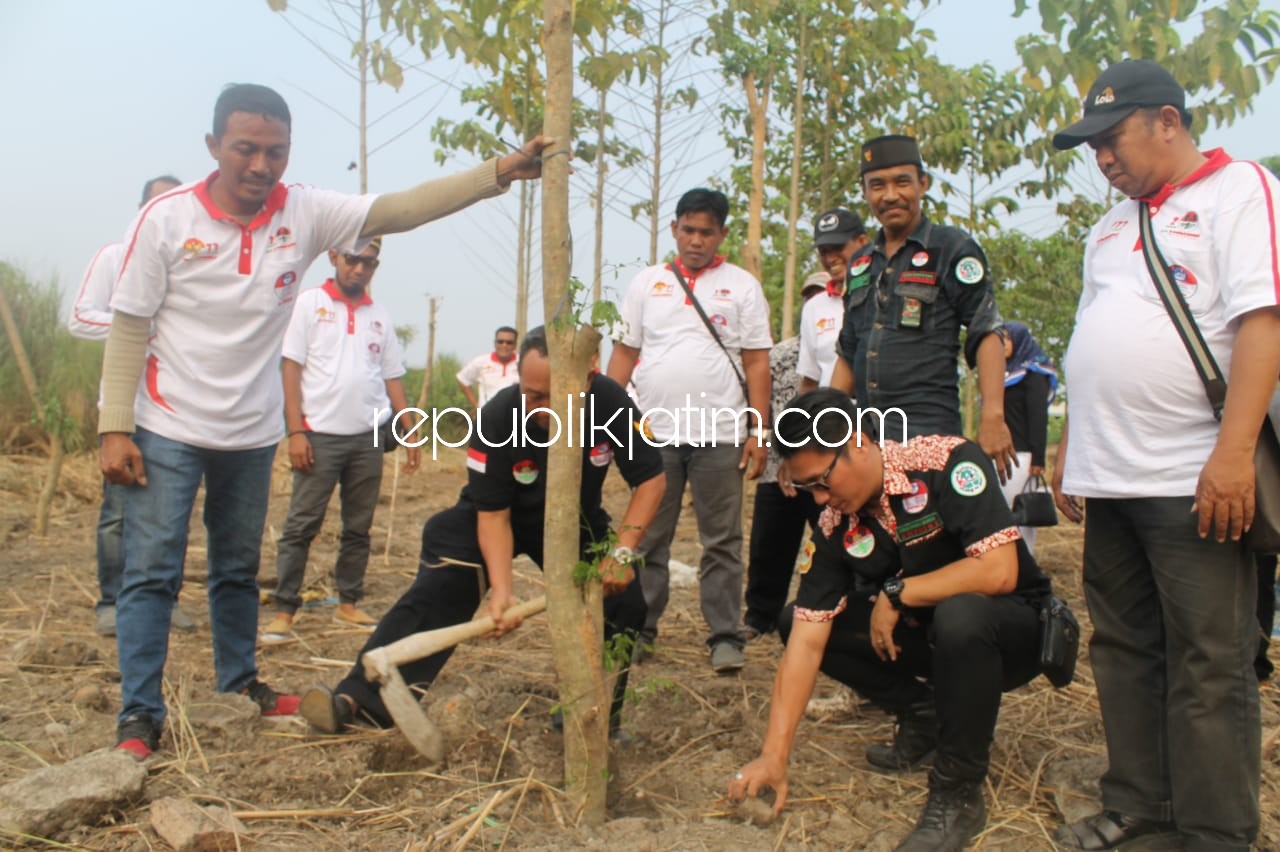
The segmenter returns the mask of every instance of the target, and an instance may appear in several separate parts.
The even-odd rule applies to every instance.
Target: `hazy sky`
[[[226,82],[260,82],[279,89],[293,111],[293,152],[285,180],[357,192],[357,174],[346,168],[357,154],[356,132],[322,101],[348,116],[356,115],[357,87],[260,0],[120,0],[114,3],[43,0],[5,3],[0,34],[0,81],[7,117],[3,134],[5,203],[0,206],[0,256],[39,278],[57,277],[69,303],[88,260],[102,244],[119,239],[136,210],[143,181],[168,171],[187,181],[205,176],[214,168],[203,143],[218,92]],[[512,193],[387,242],[374,293],[390,307],[398,323],[417,322],[421,330],[406,355],[412,364],[425,361],[426,292],[442,297],[437,347],[464,357],[488,349],[494,327],[513,321],[516,196]],[[465,158],[438,166],[427,132],[437,115],[468,116],[457,106],[456,90],[439,80],[463,81],[455,66],[440,59],[409,75],[400,95],[384,87],[374,90],[369,116],[405,105],[370,130],[371,146],[387,144],[370,158],[370,191],[396,190],[475,162]],[[988,60],[1000,68],[1014,64],[1013,38],[1039,22],[1032,15],[1018,21],[1006,17],[1011,1],[983,0],[993,14],[974,15],[975,0],[948,0],[925,16],[944,59],[958,64]],[[1227,131],[1206,134],[1206,145],[1225,145],[1234,156],[1252,158],[1280,153],[1273,128],[1280,109],[1280,88],[1273,84],[1256,103],[1254,114]],[[648,249],[648,228],[614,212],[606,224],[606,259],[620,268],[605,287],[621,288]],[[706,153],[682,161],[681,189],[724,173],[731,158],[719,149],[719,126],[709,103],[703,107]],[[594,178],[581,167],[574,198],[575,274],[589,281],[593,234],[586,194]],[[325,15],[319,0],[293,0],[297,11]],[[317,285],[329,273],[321,257],[305,279]],[[320,31],[297,15],[296,24],[309,34]],[[539,294],[530,316],[535,323],[541,315]],[[667,233],[659,251],[672,247]]]

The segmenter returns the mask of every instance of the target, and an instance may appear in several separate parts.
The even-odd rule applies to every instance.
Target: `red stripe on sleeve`
[[[1273,283],[1273,288],[1277,304],[1280,304],[1280,251],[1277,246],[1276,215],[1271,189],[1261,166],[1253,162],[1249,163],[1257,173],[1262,186],[1267,208],[1267,218],[1270,226],[1269,230]]]

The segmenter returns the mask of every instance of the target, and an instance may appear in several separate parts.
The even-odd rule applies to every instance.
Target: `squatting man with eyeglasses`
[[[798,725],[820,670],[899,717],[901,723],[892,746],[870,746],[866,757],[874,770],[913,768],[934,757],[926,806],[915,828],[899,846],[900,850],[960,849],[985,826],[984,781],[1002,693],[1031,681],[1039,672],[1039,606],[1052,587],[1026,547],[991,472],[990,459],[977,444],[957,436],[927,436],[879,444],[856,432],[857,413],[847,394],[833,389],[818,389],[795,398],[777,420],[774,436],[796,488],[810,491],[823,509],[801,577],[796,599],[783,613],[779,629],[786,645],[773,690],[768,727],[761,755],[736,774],[727,787],[731,800],[755,797],[767,786],[775,792],[774,812],[780,812],[788,799],[787,764]]]

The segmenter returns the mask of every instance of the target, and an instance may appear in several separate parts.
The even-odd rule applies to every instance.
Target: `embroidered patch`
[[[868,254],[854,260],[849,269],[849,276],[857,276],[867,272],[871,264],[871,258]]]
[[[985,272],[983,264],[975,257],[963,257],[956,263],[955,270],[956,278],[962,283],[970,285],[978,283],[983,279]]]
[[[297,275],[292,271],[288,271],[281,275],[274,284],[274,293],[278,304],[282,305],[293,301],[297,282]]]
[[[920,267],[925,265],[929,260],[929,255],[927,251],[917,251],[912,257],[910,262],[913,267]]]
[[[936,286],[937,275],[933,272],[921,270],[905,270],[898,276],[898,282],[905,284],[916,284],[928,286]]]
[[[875,541],[874,536],[868,528],[860,524],[845,531],[843,539],[843,545],[845,550],[849,555],[860,559],[865,558],[873,552],[875,547]]]
[[[902,544],[907,545],[920,542],[937,534],[943,529],[943,524],[939,515],[935,511],[930,513],[908,523],[899,525],[897,532],[897,540]]]
[[[516,462],[513,466],[512,471],[513,477],[519,484],[526,485],[532,485],[538,478],[539,470],[535,463],[531,460],[522,460]]]
[[[674,285],[661,281],[654,283],[649,294],[654,297],[669,297],[673,295],[675,289]]]
[[[911,490],[910,494],[903,497],[902,504],[904,511],[911,514],[917,514],[923,510],[928,502],[928,489],[924,482],[920,480],[910,480]]]
[[[1173,280],[1181,292],[1184,298],[1189,299],[1194,296],[1198,284],[1198,280],[1194,274],[1190,270],[1183,266],[1175,264],[1170,267]]]
[[[811,568],[816,546],[811,538],[806,544],[803,550],[802,556],[797,570],[800,575],[807,574]]]
[[[607,467],[613,460],[614,454],[612,445],[606,442],[597,445],[590,450],[589,455],[589,460],[592,465],[598,467]]]
[[[469,448],[467,454],[467,460],[466,464],[467,468],[481,474],[486,473],[487,454],[473,448]]]
[[[986,475],[978,465],[970,461],[963,461],[952,470],[950,480],[954,491],[961,496],[971,497],[979,495],[985,490],[987,483]]]

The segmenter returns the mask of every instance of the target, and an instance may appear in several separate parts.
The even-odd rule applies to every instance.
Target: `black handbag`
[[[399,443],[396,438],[393,429],[393,424],[397,417],[394,415],[378,426],[378,441],[384,453],[391,453],[398,449]]]
[[[1172,274],[1155,241],[1148,204],[1139,202],[1140,237],[1147,267],[1162,301],[1191,358],[1204,387],[1215,417],[1220,421],[1227,391],[1226,381],[1199,329],[1181,292],[1173,282]],[[1255,512],[1253,522],[1245,537],[1248,547],[1255,553],[1280,553],[1280,445],[1270,414],[1264,416],[1255,451]],[[1276,400],[1273,395],[1271,410],[1276,409]]]
[[[1047,489],[1046,482],[1041,474],[1028,478],[1021,492],[1015,496],[1012,505],[1012,514],[1017,525],[1031,527],[1048,527],[1057,525],[1058,518],[1053,496]]]
[[[1055,688],[1064,688],[1072,682],[1076,665],[1081,631],[1077,620],[1067,604],[1052,595],[1047,595],[1041,605],[1040,614],[1041,627],[1040,662],[1041,671]]]

